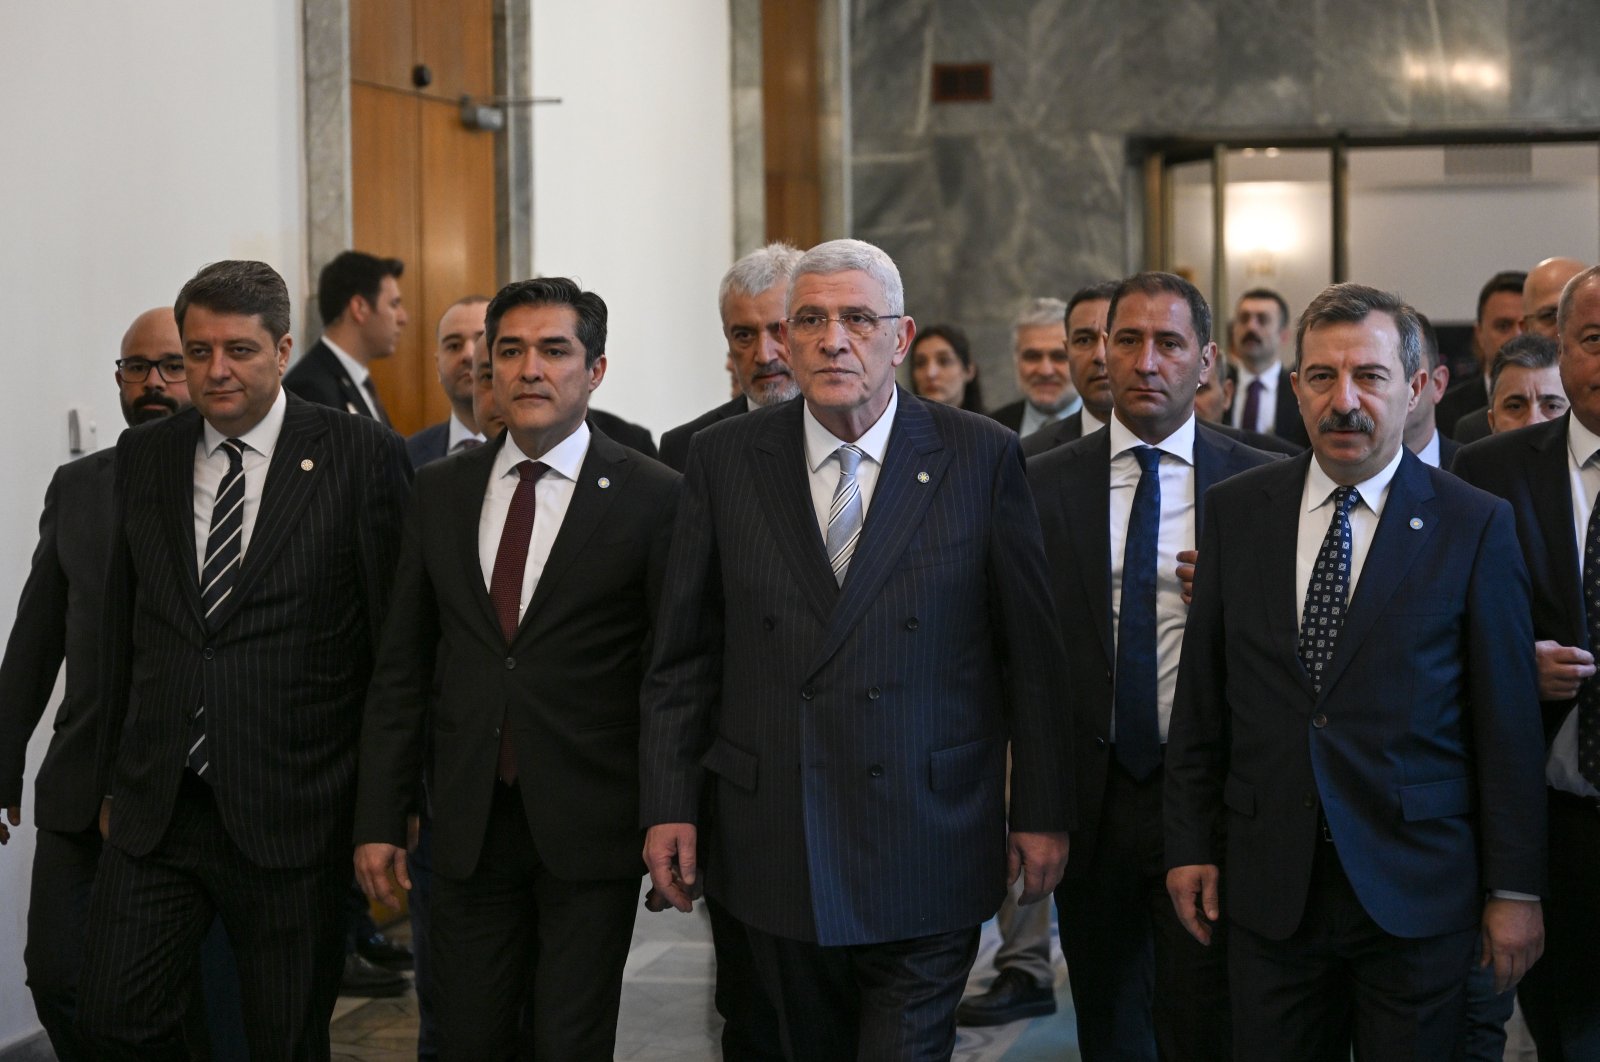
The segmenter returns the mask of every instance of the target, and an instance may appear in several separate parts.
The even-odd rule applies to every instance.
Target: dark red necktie
[[[514,639],[519,625],[519,606],[536,507],[535,485],[548,468],[543,463],[525,460],[514,466],[520,477],[507,511],[491,577],[490,597],[508,647]],[[517,768],[508,715],[502,722],[497,772],[500,780],[509,785],[516,780]]]

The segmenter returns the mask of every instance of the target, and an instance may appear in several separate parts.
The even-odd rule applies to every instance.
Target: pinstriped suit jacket
[[[693,439],[644,709],[642,801],[645,824],[698,821],[702,786],[713,787],[715,805],[708,887],[739,919],[768,933],[830,945],[886,942],[973,926],[994,913],[1005,891],[1005,741],[1016,742],[1010,820],[1018,830],[1063,830],[1073,826],[1070,743],[1061,655],[1038,525],[1015,435],[988,418],[920,401],[903,390],[883,465],[844,587],[834,583],[810,497],[803,449],[802,399],[725,420]]]
[[[118,443],[102,676],[101,791],[114,795],[110,842],[137,857],[150,853],[167,829],[186,761],[190,715],[204,703],[211,779],[223,825],[248,858],[267,868],[306,866],[348,854],[361,707],[389,594],[410,472],[402,438],[375,422],[290,397],[235,590],[220,606],[209,634],[201,609],[195,550],[192,460],[203,422],[195,410],[125,432]]]

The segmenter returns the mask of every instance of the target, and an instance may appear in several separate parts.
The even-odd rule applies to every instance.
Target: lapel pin
[[[930,481],[930,475],[925,471],[918,472],[916,477],[919,483],[926,484]]]
[[[304,471],[312,471],[314,467],[314,461],[308,458],[300,462],[300,468]]]
[[[611,484],[611,482],[608,477],[601,476],[597,481],[600,489],[608,489]]]
[[[1414,530],[1420,530],[1423,526],[1423,522],[1421,518],[1417,517],[1412,517],[1409,522],[1409,526]]]

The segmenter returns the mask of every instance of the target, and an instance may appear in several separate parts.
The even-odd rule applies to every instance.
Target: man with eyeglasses
[[[59,467],[47,489],[36,549],[0,671],[0,806],[6,809],[6,821],[0,821],[0,845],[22,821],[23,776],[28,742],[50,701],[64,660],[66,665],[65,687],[52,738],[35,780],[36,840],[24,959],[36,1011],[57,1056],[65,1062],[95,1057],[74,1026],[89,893],[103,845],[96,821],[102,798],[94,779],[98,720],[96,687],[103,589],[109,548],[114,449],[107,448]],[[130,426],[173,415],[190,405],[178,330],[171,307],[140,313],[124,335],[115,375],[123,417]]]
[[[691,448],[643,708],[641,790],[646,862],[658,897],[687,912],[702,883],[746,929],[759,973],[778,1012],[787,1059],[949,1058],[955,1044],[955,1009],[977,951],[979,927],[1000,905],[1009,877],[1025,876],[1024,903],[1046,899],[1060,877],[1074,820],[1070,733],[1062,710],[1066,677],[1038,522],[1015,434],[980,416],[915,398],[894,384],[915,333],[898,270],[883,250],[857,240],[835,240],[810,249],[795,267],[787,298],[787,358],[804,399],[750,412],[705,428]],[[698,866],[700,814],[707,794],[715,801],[710,866]],[[1007,740],[1015,741],[1008,834],[1005,793]]]

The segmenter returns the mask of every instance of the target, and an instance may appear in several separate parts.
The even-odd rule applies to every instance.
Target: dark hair
[[[1113,332],[1117,306],[1123,298],[1136,293],[1147,295],[1169,294],[1181,297],[1188,303],[1192,328],[1198,347],[1203,348],[1211,342],[1212,319],[1210,309],[1204,298],[1195,286],[1183,278],[1171,273],[1155,271],[1136,273],[1117,282],[1111,295],[1107,318],[1107,333]]]
[[[1438,369],[1442,362],[1441,352],[1439,348],[1436,333],[1428,317],[1420,312],[1416,313],[1421,331],[1422,352],[1426,359],[1427,368],[1430,373]]]
[[[916,347],[926,339],[939,338],[945,340],[955,353],[964,368],[971,368],[973,364],[971,356],[969,339],[964,331],[956,325],[940,323],[918,331],[911,345],[910,352],[914,357]],[[966,382],[960,408],[981,413],[984,408],[978,374],[975,370],[972,379]],[[916,384],[913,378],[913,392]]]
[[[503,315],[517,307],[550,305],[565,306],[573,310],[576,316],[576,337],[584,347],[586,368],[592,368],[599,357],[604,354],[607,328],[607,306],[598,294],[585,291],[574,281],[563,277],[541,277],[512,283],[503,287],[489,303],[485,321],[485,342],[492,351]]]
[[[1117,281],[1105,281],[1081,288],[1072,294],[1067,302],[1064,317],[1064,321],[1068,320],[1076,306],[1086,301],[1111,301],[1117,289]]]
[[[1308,332],[1323,325],[1342,323],[1359,323],[1375,312],[1385,313],[1393,319],[1399,336],[1399,353],[1403,371],[1408,379],[1416,374],[1421,364],[1422,329],[1416,311],[1398,296],[1369,286],[1346,282],[1329,286],[1312,300],[1300,317],[1296,332],[1295,372],[1299,372],[1303,351],[1303,339]]]
[[[1491,404],[1502,370],[1509,367],[1518,367],[1536,370],[1547,369],[1558,365],[1560,348],[1556,341],[1536,333],[1521,333],[1507,341],[1493,357],[1490,372],[1489,398]]]
[[[1490,278],[1481,289],[1478,298],[1474,322],[1481,322],[1485,305],[1490,297],[1499,293],[1510,293],[1522,295],[1527,277],[1526,271],[1500,271]]]
[[[318,278],[317,300],[319,312],[325,325],[331,323],[343,314],[353,298],[359,295],[371,304],[376,305],[384,277],[400,278],[404,270],[404,263],[396,258],[381,258],[363,252],[350,250],[339,254],[323,267]]]
[[[245,260],[226,260],[205,265],[182,287],[174,305],[174,314],[181,334],[187,310],[192,306],[202,307],[216,313],[256,316],[275,343],[290,331],[291,304],[286,284],[281,276],[267,263]]]
[[[1246,291],[1238,298],[1240,303],[1247,299],[1254,300],[1271,300],[1277,304],[1279,311],[1279,326],[1280,330],[1288,326],[1291,319],[1290,309],[1284,297],[1272,288],[1258,287]]]

